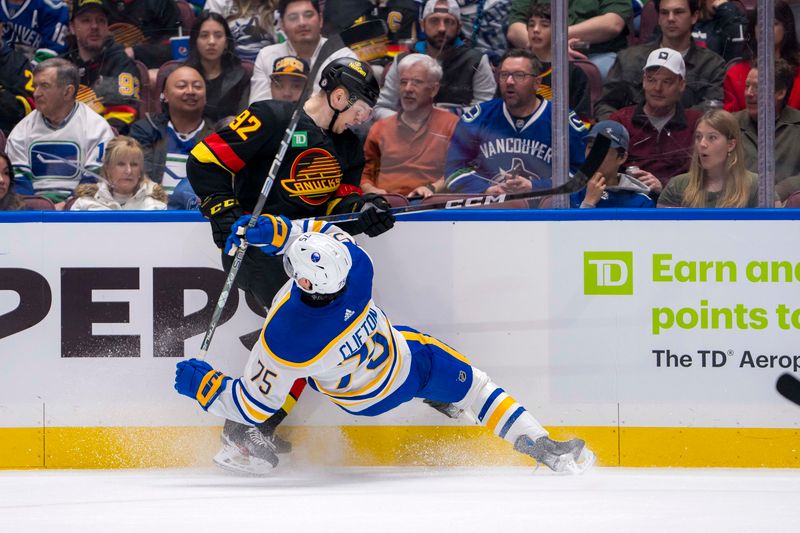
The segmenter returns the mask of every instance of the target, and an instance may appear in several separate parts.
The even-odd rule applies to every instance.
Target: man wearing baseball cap
[[[659,48],[650,53],[644,66],[642,84],[645,102],[623,108],[611,114],[610,119],[618,122],[625,126],[630,135],[629,161],[640,169],[631,175],[649,187],[653,194],[659,193],[671,177],[688,171],[692,151],[694,130],[701,113],[694,109],[685,109],[680,102],[686,86],[686,66],[680,53],[670,48]]]
[[[461,30],[460,8],[456,0],[428,0],[423,9],[421,24],[425,38],[414,44],[412,52],[426,54],[437,60],[442,66],[443,74],[440,84],[440,89],[435,98],[435,106],[456,110],[465,109],[493,98],[497,86],[488,57],[477,49],[466,44],[460,36]],[[400,80],[398,64],[409,52],[397,55],[387,74],[375,110],[376,119],[392,115],[400,110]]]
[[[700,2],[696,0],[653,0],[658,16],[658,23],[660,31],[660,40],[629,47],[619,51],[615,62],[611,68],[604,83],[602,95],[595,105],[595,115],[598,120],[609,118],[612,113],[627,106],[644,102],[642,90],[642,72],[652,52],[657,49],[668,48],[680,54],[684,62],[684,79],[686,86],[682,94],[681,101],[684,108],[693,108],[702,110],[708,101],[720,101],[724,99],[723,82],[726,70],[724,59],[714,52],[697,45],[692,38],[692,29],[700,14]]]
[[[272,99],[296,103],[299,99],[303,91],[306,81],[308,77],[309,69],[308,63],[303,59],[296,56],[285,56],[277,58],[274,62],[270,79]]]
[[[650,190],[645,184],[633,177],[621,172],[620,169],[627,160],[630,140],[628,130],[618,122],[607,120],[598,122],[591,130],[586,139],[587,143],[586,148],[587,154],[591,149],[594,141],[599,134],[606,136],[611,142],[607,155],[598,169],[588,182],[586,188],[570,195],[570,207],[590,208],[655,207],[654,202],[648,195]]]
[[[139,72],[133,60],[127,56],[122,46],[116,43],[109,29],[109,10],[101,0],[74,0],[70,25],[70,35],[67,39],[68,51],[61,56],[77,65],[80,73],[80,87],[77,97],[78,101],[84,102],[105,118],[118,133],[127,134],[131,125],[137,118],[140,94],[140,85]]]

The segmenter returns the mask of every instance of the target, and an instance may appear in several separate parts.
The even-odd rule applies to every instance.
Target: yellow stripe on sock
[[[500,420],[515,402],[514,398],[507,396],[497,407],[489,418],[486,425],[492,432],[495,432],[495,429]]]

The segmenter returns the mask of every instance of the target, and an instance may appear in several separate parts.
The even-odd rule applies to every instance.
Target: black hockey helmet
[[[374,108],[377,101],[379,92],[379,84],[370,67],[367,63],[354,58],[339,58],[330,62],[323,70],[319,84],[321,88],[329,94],[338,87],[342,86],[348,90],[350,97],[350,106],[359,98]]]

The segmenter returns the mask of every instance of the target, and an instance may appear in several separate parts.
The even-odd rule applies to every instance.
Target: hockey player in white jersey
[[[472,366],[462,354],[436,338],[407,327],[393,325],[372,299],[373,264],[367,253],[354,242],[351,236],[332,225],[312,220],[293,222],[281,216],[262,215],[254,228],[246,229],[250,216],[241,217],[234,226],[225,249],[233,253],[244,235],[248,243],[269,255],[284,254],[284,266],[290,279],[275,297],[262,330],[260,341],[254,346],[242,377],[230,378],[199,359],[184,360],[177,364],[175,387],[179,393],[198,400],[202,408],[215,415],[251,425],[260,424],[281,407],[295,379],[306,378],[309,385],[345,411],[362,416],[380,415],[416,397],[425,399],[452,416],[466,411],[473,418],[513,445],[515,449],[556,471],[578,473],[591,466],[595,457],[580,438],[564,442],[551,440],[539,421],[480,370]],[[277,455],[253,442],[259,453],[246,465],[228,464],[231,469],[262,475],[278,464]]]

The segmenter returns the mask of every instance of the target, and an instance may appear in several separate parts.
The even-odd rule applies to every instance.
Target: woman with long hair
[[[792,90],[788,97],[787,105],[800,110],[800,43],[798,39],[793,11],[785,0],[776,0],[774,11],[774,57],[786,60],[795,70],[795,79]],[[726,73],[724,80],[724,110],[732,112],[746,109],[745,94],[745,81],[751,68],[751,63],[749,59],[732,65]],[[750,56],[756,56],[756,42],[753,38],[750,43]],[[751,19],[749,35],[755,35],[755,19]]]
[[[658,199],[658,207],[740,208],[758,206],[758,176],[746,169],[739,125],[734,115],[720,109],[715,109],[705,113],[699,120],[695,129],[694,147],[689,172],[671,178]]]
[[[148,178],[144,173],[144,155],[141,147],[135,139],[125,136],[118,136],[108,143],[101,171],[101,178],[97,184],[86,184],[78,186],[75,192],[76,200],[71,206],[70,210],[166,210],[167,195],[163,188]]]
[[[194,68],[200,72],[206,83],[206,97],[207,101],[204,113],[212,122],[229,115],[236,115],[247,106],[250,83],[250,76],[243,66],[235,51],[232,33],[225,19],[216,12],[204,12],[196,20],[190,32],[189,54],[185,64]]]
[[[4,152],[0,151],[0,211],[13,211],[26,210],[25,204],[21,196],[16,193],[12,190],[13,184],[13,174],[12,165],[9,157]]]
[[[254,61],[261,48],[278,42],[277,33],[275,26],[275,12],[278,0],[207,0],[204,9],[222,16],[230,27],[236,51],[240,58],[245,60]]]

